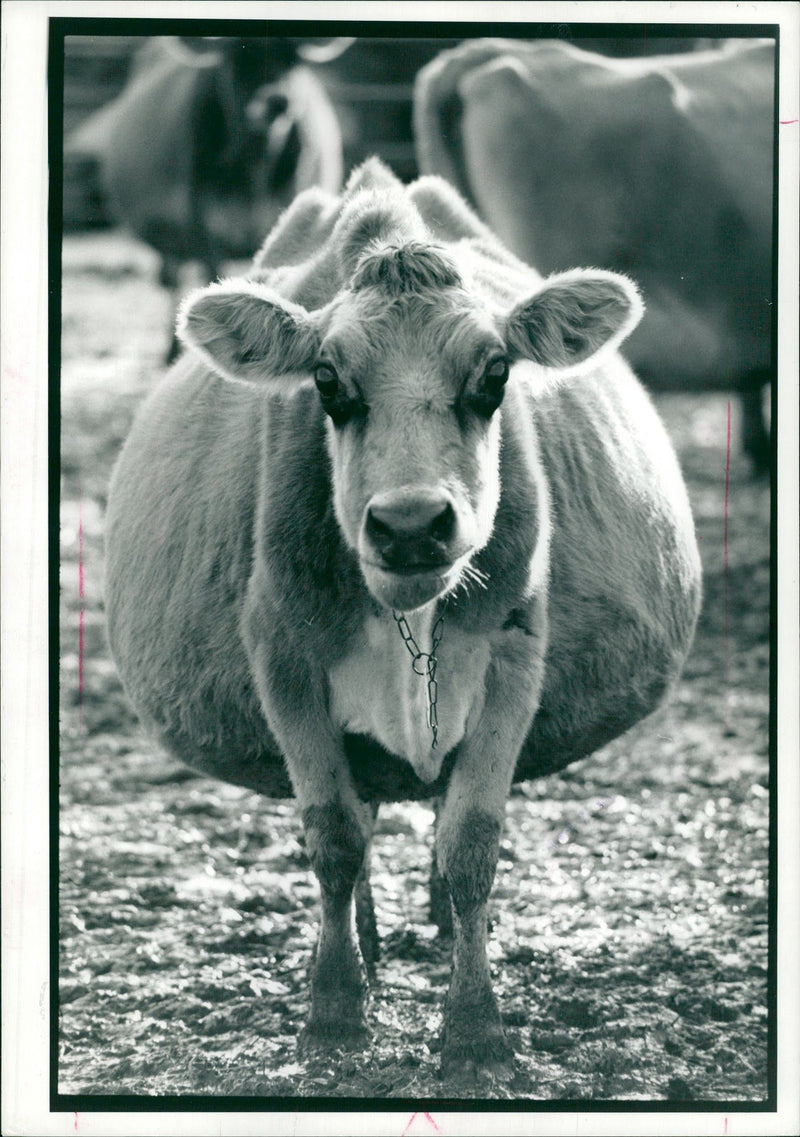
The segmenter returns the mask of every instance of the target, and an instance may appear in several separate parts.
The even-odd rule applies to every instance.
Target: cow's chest
[[[432,748],[432,733],[429,723],[427,677],[414,672],[412,658],[390,613],[377,617],[368,617],[351,652],[329,670],[331,717],[345,731],[373,736],[389,751],[407,760],[421,779],[428,782],[437,778],[444,756],[472,730],[483,709],[485,676],[491,656],[487,640],[467,635],[457,628],[446,625],[437,653],[438,665],[436,669],[438,734],[436,750]],[[410,628],[422,652],[429,650],[433,612],[422,611],[409,616]]]

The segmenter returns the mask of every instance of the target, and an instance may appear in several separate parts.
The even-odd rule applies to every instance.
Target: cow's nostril
[[[445,507],[438,516],[436,516],[430,524],[430,535],[436,540],[445,543],[451,541],[454,535],[456,518],[452,504],[448,502]]]
[[[393,532],[389,524],[377,517],[371,508],[367,515],[367,533],[371,540],[377,544],[381,544],[392,540],[393,536]]]

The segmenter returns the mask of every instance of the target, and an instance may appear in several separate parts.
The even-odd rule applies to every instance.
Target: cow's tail
[[[413,105],[413,122],[417,163],[421,174],[436,174],[446,179],[474,206],[476,200],[471,192],[464,161],[461,122],[463,112],[462,83],[473,69],[495,58],[502,41],[492,40],[479,40],[464,43],[454,49],[442,52],[432,61],[420,70],[415,79]]]

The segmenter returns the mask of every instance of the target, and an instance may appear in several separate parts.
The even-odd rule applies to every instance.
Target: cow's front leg
[[[439,859],[450,890],[453,909],[453,967],[444,1012],[441,1052],[442,1074],[449,1077],[470,1074],[482,1067],[502,1075],[513,1053],[506,1040],[491,980],[487,952],[487,902],[494,879],[497,860],[501,821],[492,811],[477,807],[460,809],[454,805],[447,838],[440,843]]]
[[[312,969],[310,1010],[307,1024],[301,1038],[303,1048],[326,1047],[334,1044],[348,1047],[363,1045],[370,1037],[364,1012],[368,990],[366,969],[356,934],[354,890],[363,867],[368,843],[370,818],[366,810],[349,808],[338,801],[319,806],[309,806],[303,810],[303,822],[309,856],[320,886],[321,898],[321,925]]]
[[[364,1045],[369,1035],[366,1021],[367,975],[356,935],[354,889],[363,869],[371,835],[374,811],[358,798],[345,757],[341,734],[331,721],[327,709],[324,677],[314,666],[297,655],[280,654],[272,640],[262,639],[249,648],[264,713],[282,751],[301,812],[308,855],[321,890],[321,925],[311,972],[311,999],[308,1020],[299,1040],[302,1048]]]
[[[502,824],[516,759],[536,709],[541,679],[541,653],[520,637],[531,634],[515,630],[494,658],[488,673],[485,710],[474,734],[465,742],[455,766],[440,810],[437,829],[437,854],[439,869],[450,891],[453,913],[453,966],[444,1014],[441,1054],[442,1072],[445,1076],[469,1076],[484,1068],[501,1077],[510,1075],[513,1052],[506,1039],[491,981],[487,950],[487,903],[495,875]]]

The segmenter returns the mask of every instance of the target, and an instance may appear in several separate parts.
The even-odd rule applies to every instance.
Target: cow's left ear
[[[514,307],[507,318],[506,335],[509,352],[517,357],[532,360],[547,368],[565,372],[581,370],[593,365],[595,356],[618,346],[642,318],[644,307],[636,286],[624,276],[599,270],[575,270],[548,278],[536,294]]]
[[[282,298],[263,285],[242,281],[228,281],[208,286],[189,295],[180,307],[176,329],[182,342],[201,356],[212,369],[224,378],[244,382],[263,383],[280,376],[311,372],[319,350],[319,339],[312,317],[305,309]]]

